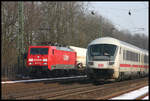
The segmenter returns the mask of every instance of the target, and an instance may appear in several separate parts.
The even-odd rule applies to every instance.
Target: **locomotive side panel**
[[[76,61],[76,52],[70,50],[66,48],[58,48],[58,50],[56,46],[30,46],[28,52],[27,63],[28,69],[34,70],[33,69],[35,70],[33,71],[39,71],[43,70],[45,71],[57,69],[75,69]]]
[[[74,52],[59,50],[55,49],[57,50],[54,50],[54,55],[55,65],[52,65],[52,70],[55,69],[75,69],[76,61],[76,53]]]

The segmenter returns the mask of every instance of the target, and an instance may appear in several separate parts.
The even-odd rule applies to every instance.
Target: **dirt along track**
[[[25,83],[6,84],[2,84],[2,99],[108,99],[118,94],[118,95],[121,94],[117,92],[120,92],[125,91],[132,88],[132,89],[136,89],[148,85],[148,78],[143,78],[132,80],[128,80],[120,82],[109,82],[111,81],[105,82],[99,82],[101,83],[94,84],[91,82],[86,78],[83,78],[79,79],[75,79],[50,81],[31,82]]]

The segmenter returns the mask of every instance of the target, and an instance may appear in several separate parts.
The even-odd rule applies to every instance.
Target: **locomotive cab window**
[[[114,59],[114,57],[117,47],[116,45],[108,44],[94,44],[96,45],[91,45],[89,48],[89,55],[91,59],[92,57],[92,60],[97,60],[100,61],[98,60],[105,61],[110,61],[108,60],[113,61]]]
[[[30,50],[30,54],[34,55],[39,54],[44,55],[48,54],[48,48],[31,48]]]

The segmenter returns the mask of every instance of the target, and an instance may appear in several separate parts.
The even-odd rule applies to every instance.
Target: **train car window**
[[[132,54],[129,50],[129,59],[131,62],[132,58]]]
[[[124,49],[123,52],[123,60],[126,60],[126,54]]]
[[[136,53],[133,52],[133,60],[131,61],[136,61]]]
[[[133,60],[131,61],[136,61],[136,53],[133,52]]]
[[[138,62],[138,53],[136,53],[136,62]]]
[[[147,63],[149,63],[149,56],[147,56]]]
[[[119,53],[121,54],[121,46],[120,49]]]
[[[146,63],[146,56],[144,54],[144,63]]]
[[[134,61],[138,61],[137,60],[138,56],[137,58],[137,53],[134,53]]]
[[[39,54],[44,55],[48,54],[48,48],[31,48],[30,50],[30,54],[34,55]]]
[[[126,60],[130,60],[129,57],[130,56],[129,51],[126,51]]]
[[[135,61],[136,54],[134,52],[130,52],[132,53],[132,57],[130,58],[132,58],[131,61]]]
[[[131,61],[138,62],[140,60],[137,58],[141,58],[137,55],[139,54],[134,52],[128,51],[126,51],[126,55],[124,54],[126,57],[125,59]]]
[[[148,63],[148,56],[146,55],[144,55],[144,63]]]
[[[133,52],[132,51],[133,56],[132,54],[132,61],[135,61],[135,56],[137,55]]]
[[[133,61],[134,59],[134,53],[132,52],[130,52],[130,61]]]
[[[134,53],[132,52],[130,52],[130,61],[133,61],[134,59]]]

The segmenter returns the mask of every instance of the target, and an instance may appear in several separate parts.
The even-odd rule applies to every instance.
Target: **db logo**
[[[65,61],[69,60],[69,56],[68,55],[64,55],[64,59]]]
[[[98,64],[98,67],[103,67],[105,65],[103,64]]]

